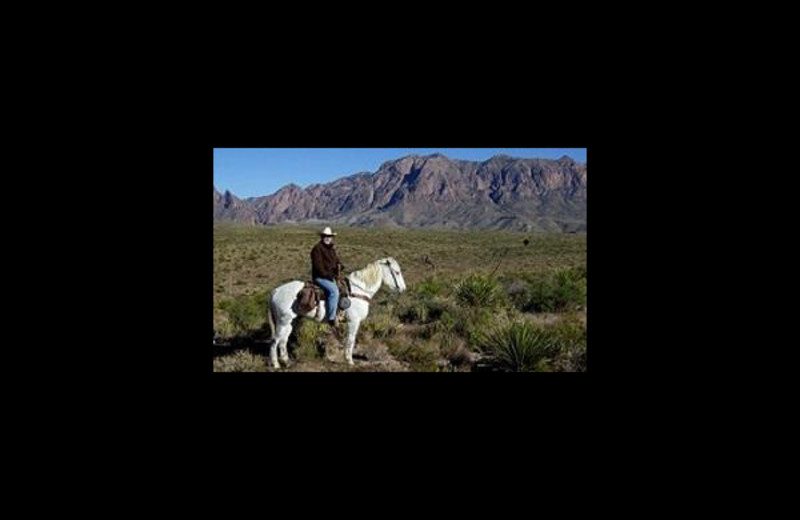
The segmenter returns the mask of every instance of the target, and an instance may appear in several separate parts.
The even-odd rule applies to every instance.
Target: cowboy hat
[[[325,227],[323,231],[320,234],[320,235],[325,236],[336,236],[337,234],[338,233],[333,233],[330,227]]]

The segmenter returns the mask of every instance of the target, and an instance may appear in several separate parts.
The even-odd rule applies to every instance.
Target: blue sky
[[[586,162],[586,148],[286,148],[282,149],[276,148],[219,148],[214,150],[214,185],[221,193],[228,189],[237,196],[243,198],[268,195],[291,183],[304,187],[317,183],[326,183],[345,176],[364,171],[375,172],[383,162],[414,153],[422,155],[441,153],[453,159],[485,160],[499,153],[522,158],[547,158],[558,159],[565,154],[579,162]]]

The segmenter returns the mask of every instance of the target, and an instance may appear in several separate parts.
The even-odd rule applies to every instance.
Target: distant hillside
[[[214,187],[214,219],[256,224],[296,222],[370,226],[430,227],[464,229],[498,229],[522,231],[586,232],[586,164],[577,162],[565,156],[558,160],[538,159],[523,159],[500,155],[483,162],[455,160],[440,154],[426,156],[412,155],[384,163],[375,173],[360,173],[325,184],[315,184],[303,189],[291,183],[269,196],[240,199],[229,192],[221,194]]]

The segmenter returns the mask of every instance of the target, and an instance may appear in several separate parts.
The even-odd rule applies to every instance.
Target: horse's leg
[[[356,337],[360,324],[360,320],[356,319],[352,319],[348,324],[348,331],[346,340],[345,355],[348,364],[352,366],[354,364],[352,356],[355,343]]]
[[[282,331],[282,334],[279,334],[280,340],[278,347],[281,361],[288,366],[289,362],[287,347],[289,337],[291,333],[292,329],[291,323],[286,325],[285,325]]]
[[[273,369],[279,369],[280,367],[277,356],[277,347],[281,340],[281,338],[276,335],[274,339],[270,348],[270,358]]]
[[[288,355],[286,346],[292,330],[291,322],[287,323],[281,322],[277,325],[276,339],[271,348],[270,355],[273,368],[278,369],[280,368],[277,355],[279,350],[281,359],[284,363],[288,364]]]
[[[288,338],[289,337],[282,339],[281,343],[279,346],[279,350],[280,358],[283,363],[287,365],[289,364],[289,360],[287,348]]]

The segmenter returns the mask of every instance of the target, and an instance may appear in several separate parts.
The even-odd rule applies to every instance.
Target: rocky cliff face
[[[558,160],[522,159],[500,155],[483,162],[454,160],[439,154],[425,156],[413,155],[384,163],[375,173],[360,173],[321,185],[311,185],[304,189],[291,184],[268,196],[240,200],[228,192],[221,194],[214,190],[215,218],[260,224],[287,222],[323,222],[365,226],[380,225],[415,227],[432,227],[498,229],[529,231],[586,231],[586,166],[565,156]]]
[[[257,223],[254,210],[251,204],[236,197],[230,192],[226,190],[224,194],[220,194],[214,186],[214,220],[220,220],[241,222],[253,224]]]

